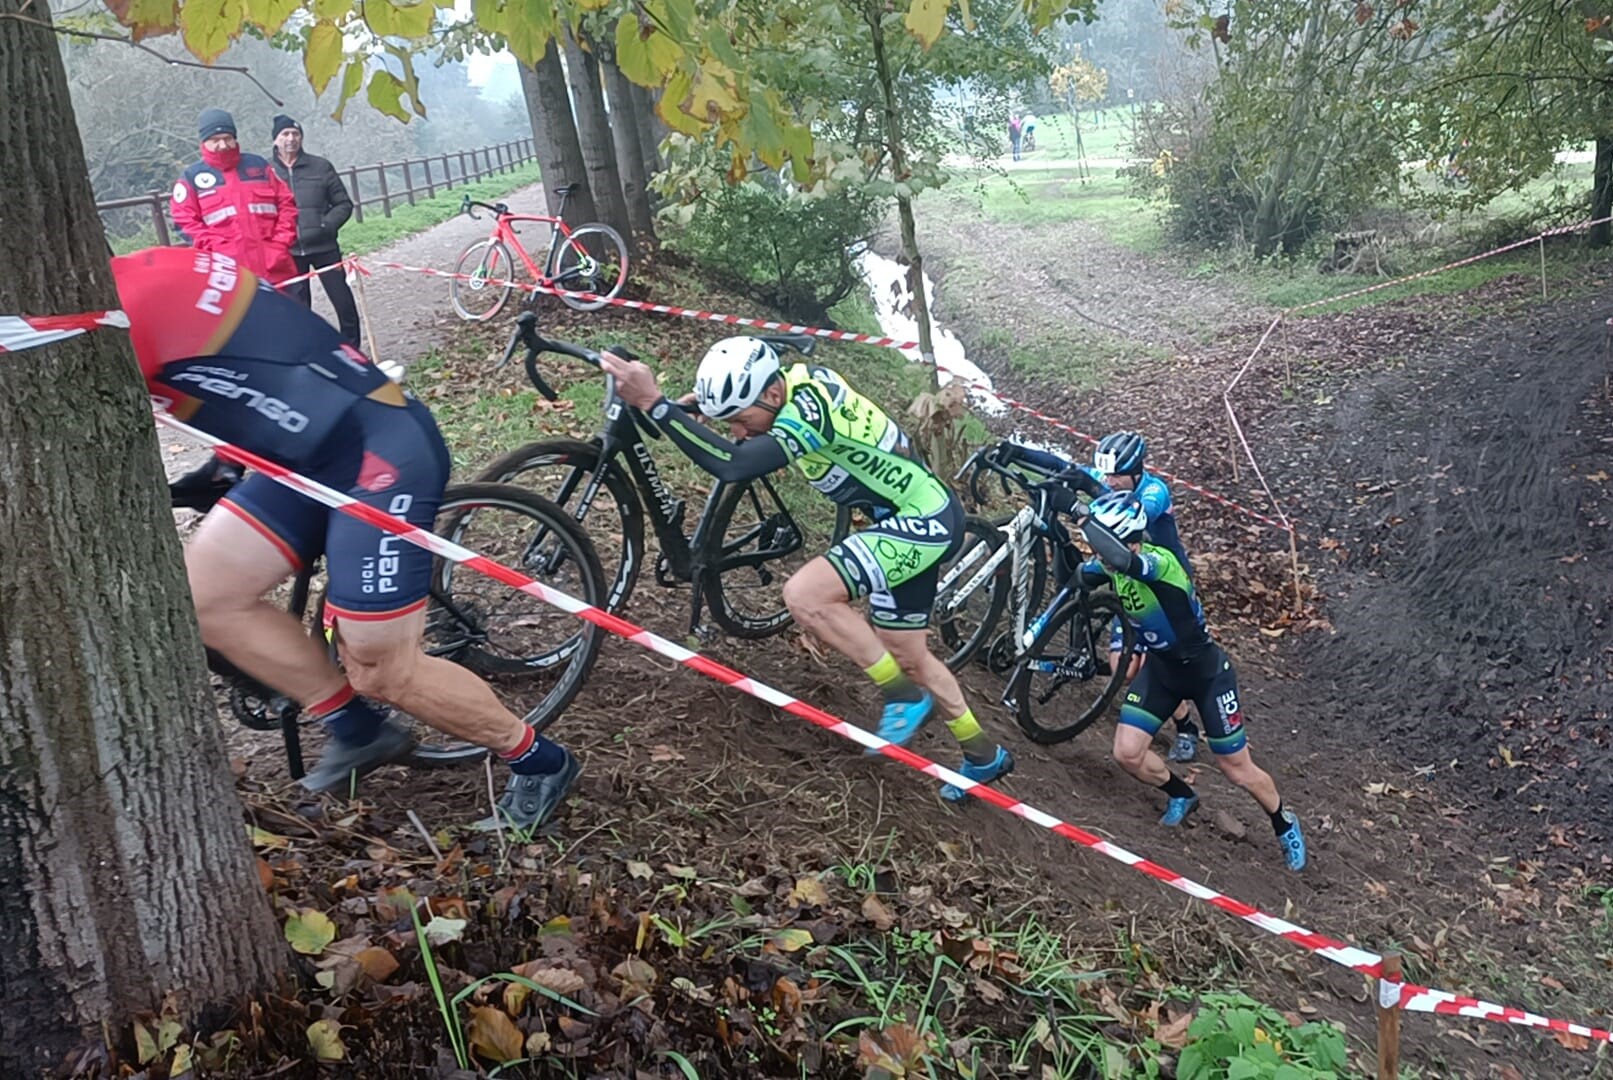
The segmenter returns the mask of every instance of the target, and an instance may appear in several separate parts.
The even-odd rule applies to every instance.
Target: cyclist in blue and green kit
[[[879,735],[905,747],[938,711],[964,752],[961,774],[984,784],[1011,772],[1013,756],[983,732],[953,674],[929,651],[927,630],[942,563],[962,546],[965,512],[946,485],[917,457],[905,432],[882,410],[829,368],[801,363],[785,368],[771,344],[754,337],[731,337],[712,345],[699,366],[692,401],[706,417],[727,423],[734,442],[708,431],[678,405],[664,397],[648,366],[605,352],[601,366],[617,379],[617,392],[628,404],[644,410],[697,465],[725,482],[743,482],[795,463],[814,487],[835,503],[868,512],[874,524],[840,542],[796,572],[786,583],[783,598],[798,623],[860,666],[879,687],[884,699]],[[941,791],[948,801],[963,801],[966,792],[949,783]],[[850,605],[865,596],[871,600],[868,620]]]
[[[1196,703],[1216,763],[1227,778],[1250,793],[1268,814],[1290,870],[1302,870],[1307,860],[1306,844],[1297,815],[1285,808],[1272,777],[1253,762],[1247,744],[1235,670],[1226,654],[1207,633],[1204,615],[1191,580],[1179,557],[1166,547],[1143,542],[1149,519],[1142,503],[1134,492],[1115,490],[1092,501],[1081,529],[1097,557],[1081,565],[1080,572],[1089,585],[1110,582],[1149,657],[1132,683],[1122,705],[1113,745],[1114,759],[1133,776],[1163,791],[1169,801],[1161,824],[1177,826],[1200,804],[1198,794],[1149,747],[1162,722],[1186,699]]]

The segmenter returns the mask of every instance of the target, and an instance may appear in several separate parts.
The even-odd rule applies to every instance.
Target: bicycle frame
[[[947,572],[938,584],[938,594],[947,598],[940,613],[942,617],[952,614],[979,588],[986,583],[1006,559],[1012,559],[1011,578],[1014,612],[1014,655],[1016,660],[1021,657],[1051,616],[1072,595],[1068,585],[1057,591],[1049,604],[1035,620],[1031,620],[1029,593],[1032,560],[1031,549],[1036,539],[1038,515],[1034,508],[1025,505],[1003,527],[1007,539],[955,593],[948,594],[949,587],[978,560],[978,556],[961,561]]]
[[[549,272],[555,265],[562,241],[570,242],[572,232],[562,218],[549,215],[521,214],[506,213],[496,215],[491,240],[503,243],[511,249],[538,283],[544,286],[552,286],[556,280]],[[524,221],[546,223],[552,226],[549,247],[541,271],[521,242],[512,223]]]

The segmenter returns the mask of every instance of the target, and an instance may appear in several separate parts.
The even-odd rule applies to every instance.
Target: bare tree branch
[[[50,22],[15,13],[3,13],[0,17],[49,30],[53,33],[81,38],[121,43],[154,56],[168,65],[191,67],[211,71],[231,72],[241,74],[252,82],[277,106],[284,106],[284,101],[277,97],[244,66],[213,65],[194,60],[171,57],[130,38],[58,26]]]

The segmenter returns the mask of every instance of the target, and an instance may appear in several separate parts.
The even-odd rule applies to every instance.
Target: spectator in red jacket
[[[199,250],[227,254],[272,284],[296,275],[297,269],[289,250],[297,238],[297,209],[291,189],[281,180],[264,157],[240,151],[233,119],[226,111],[210,107],[199,115],[201,160],[188,167],[171,192],[171,213],[174,221]]]

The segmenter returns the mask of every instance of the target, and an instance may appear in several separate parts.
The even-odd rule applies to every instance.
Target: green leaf
[[[328,1018],[311,1023],[306,1030],[306,1036],[317,1060],[327,1062],[342,1061],[345,1057],[345,1047],[340,1036],[341,1025],[336,1021]]]
[[[312,12],[317,20],[335,21],[353,9],[353,0],[313,0]]]
[[[366,0],[363,9],[364,19],[373,31],[382,36],[416,39],[429,34],[435,19],[436,10],[432,3],[394,4],[386,0]]]
[[[905,24],[909,32],[928,50],[940,36],[943,31],[950,0],[912,0],[912,5],[905,19]]]
[[[365,65],[362,59],[348,62],[343,74],[337,106],[332,115],[333,119],[341,122],[346,104],[364,84]]]
[[[1258,1066],[1241,1056],[1228,1061],[1227,1080],[1257,1080],[1263,1070]]]
[[[684,111],[683,106],[689,101],[692,81],[688,72],[681,70],[674,71],[667,80],[661,97],[655,107],[657,113],[673,130],[685,135],[698,136],[704,131],[705,125]]]
[[[419,88],[419,80],[412,61],[412,53],[408,50],[388,44],[387,49],[399,61],[403,71],[403,84],[406,92],[409,96],[412,108],[415,114],[422,117],[426,117],[426,108],[420,97]],[[445,842],[440,838],[439,842],[445,847],[452,847],[451,841]]]
[[[155,1060],[159,1054],[155,1038],[149,1030],[141,1023],[137,1021],[134,1025],[134,1033],[137,1052],[137,1063],[144,1066]]]
[[[368,99],[371,105],[379,111],[407,123],[410,113],[401,105],[401,95],[404,88],[402,82],[389,71],[383,69],[373,72],[368,85]]]
[[[189,1073],[194,1067],[192,1044],[187,1044],[178,1045],[168,1069],[168,1076],[171,1080],[175,1080]]]
[[[534,64],[545,55],[550,41],[558,30],[555,8],[551,0],[509,0],[501,11],[489,6],[490,18],[478,16],[485,28],[504,35],[509,50],[523,63]]]
[[[814,938],[811,932],[803,929],[792,928],[778,931],[773,937],[773,943],[783,952],[794,952],[813,943]]]
[[[686,51],[674,40],[634,14],[628,14],[618,21],[616,34],[617,64],[630,80],[644,86],[660,86],[678,67]]]
[[[715,23],[708,27],[705,39],[707,49],[723,64],[732,69],[740,69],[745,65],[730,40],[728,28]]]
[[[316,96],[320,95],[340,68],[343,60],[343,34],[333,23],[321,22],[312,27],[308,35],[304,53],[305,70]]]
[[[180,10],[179,21],[186,48],[197,58],[210,63],[221,55],[240,32],[244,17],[243,0],[188,0]]]
[[[245,0],[245,14],[247,21],[259,27],[267,34],[272,35],[280,30],[293,12],[297,11],[300,6],[300,0]]]
[[[285,938],[294,950],[305,955],[319,955],[336,937],[336,927],[326,915],[316,909],[303,909],[292,914],[287,920],[284,930]]]

